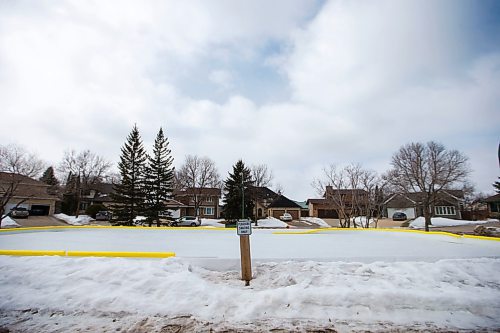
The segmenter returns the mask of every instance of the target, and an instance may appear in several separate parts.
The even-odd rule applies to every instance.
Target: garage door
[[[338,217],[338,213],[336,210],[320,209],[318,211],[318,217],[321,218],[333,218],[337,219]]]
[[[284,210],[273,210],[272,213],[272,217],[279,219],[285,212]]]
[[[388,218],[392,218],[392,217],[395,212],[400,212],[405,213],[408,219],[413,219],[416,217],[415,210],[414,208],[387,208]]]
[[[50,206],[48,205],[33,205],[31,206],[30,215],[33,216],[42,216],[49,215],[50,210]]]

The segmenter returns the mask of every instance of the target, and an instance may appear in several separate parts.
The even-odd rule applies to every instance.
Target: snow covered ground
[[[442,227],[458,226],[467,225],[476,225],[484,223],[492,222],[492,220],[479,221],[459,220],[445,218],[439,217],[432,217],[431,220],[432,225],[430,225],[431,228]],[[410,228],[421,229],[425,228],[425,217],[419,217],[415,219],[409,224]]]
[[[126,250],[135,251],[175,251],[178,257],[167,259],[84,258],[56,257],[0,257],[0,326],[15,330],[54,332],[83,330],[96,331],[187,331],[206,332],[210,330],[267,331],[274,329],[286,331],[324,330],[328,328],[340,331],[365,330],[374,331],[401,330],[500,330],[500,242],[435,235],[361,230],[325,231],[309,234],[276,234],[274,230],[254,230],[251,239],[254,278],[248,288],[239,279],[239,242],[235,230],[204,230],[196,227],[191,230],[134,229],[126,228],[108,229],[88,228],[38,232],[14,230],[0,233],[0,249]]]

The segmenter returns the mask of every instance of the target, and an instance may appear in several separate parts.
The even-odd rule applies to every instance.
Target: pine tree
[[[225,208],[224,206],[225,217],[230,220],[235,220],[243,217],[246,218],[253,218],[253,202],[249,187],[253,185],[250,168],[246,168],[242,160],[239,160],[233,167],[233,174],[229,173],[229,176],[224,183],[224,196]],[[242,202],[244,199],[244,212],[242,208]],[[244,198],[241,197],[244,193]]]
[[[42,176],[39,180],[49,185],[48,192],[50,194],[56,194],[59,184],[59,182],[55,176],[54,170],[52,166],[49,166],[45,171]]]
[[[132,225],[134,218],[138,215],[145,213],[145,173],[146,161],[148,157],[144,149],[140,135],[136,125],[134,125],[133,129],[127,138],[127,141],[121,149],[120,161],[118,166],[121,177],[121,183],[115,184],[114,188],[115,192],[112,197],[115,202],[113,209],[113,213],[120,223],[128,225]]]
[[[495,189],[496,192],[500,194],[500,181],[496,180],[498,181],[494,181],[496,182],[492,184]],[[499,178],[500,180],[500,177]]]
[[[173,189],[174,169],[172,165],[173,159],[171,155],[171,151],[168,147],[168,139],[164,135],[162,128],[161,127],[154,142],[153,155],[149,157],[148,161],[146,183],[147,193],[146,197],[147,207],[147,214],[149,222],[149,226],[151,226],[153,221],[156,221],[158,228],[160,225],[159,214],[166,209],[165,200],[171,198]]]

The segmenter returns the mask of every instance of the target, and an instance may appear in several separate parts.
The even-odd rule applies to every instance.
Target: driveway
[[[54,217],[50,216],[31,216],[25,219],[14,219],[16,223],[17,223],[22,227],[31,227],[54,226],[68,226],[68,224]]]

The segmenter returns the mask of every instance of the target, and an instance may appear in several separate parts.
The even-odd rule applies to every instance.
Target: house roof
[[[91,189],[97,190],[99,193],[104,194],[110,194],[115,192],[114,188],[114,184],[110,183],[98,183],[91,186]]]
[[[165,202],[165,206],[168,208],[174,208],[181,207],[185,207],[186,205],[176,200],[172,199],[167,199]]]
[[[260,200],[268,199],[273,200],[279,196],[280,195],[276,193],[267,187],[258,187],[252,186],[251,185],[250,190],[255,197]]]
[[[483,201],[486,202],[500,202],[500,193],[495,195],[494,195],[484,199]]]
[[[302,208],[298,204],[293,201],[282,195],[279,195],[269,206],[268,208]]]
[[[308,209],[308,203],[307,201],[303,201],[299,202],[298,201],[294,201],[295,203],[301,207],[301,209]]]
[[[359,194],[367,194],[367,192],[365,190],[361,189],[335,189],[331,186],[326,186],[325,195],[325,197],[327,193],[328,195],[337,194],[353,194],[351,193],[356,192]]]
[[[413,192],[409,193],[396,193],[391,196],[383,203],[389,205],[390,208],[395,207],[400,207],[402,202],[406,201],[414,205],[421,202],[424,198],[424,192]],[[464,194],[462,190],[443,190],[438,194],[438,198],[447,197],[459,201],[463,201]]]
[[[179,190],[174,190],[173,193],[174,196],[187,196],[191,195],[196,194],[215,196],[221,196],[221,189],[219,188],[211,188],[208,187],[204,188],[190,188]]]
[[[0,172],[0,193],[4,191],[6,186],[13,183],[18,184],[14,193],[14,197],[27,198],[33,198],[44,199],[57,200],[57,197],[48,193],[48,189],[50,186],[42,182],[23,175],[16,174],[3,172]]]
[[[323,199],[309,199],[305,202],[308,204],[327,204],[330,202],[326,199],[322,198]]]

